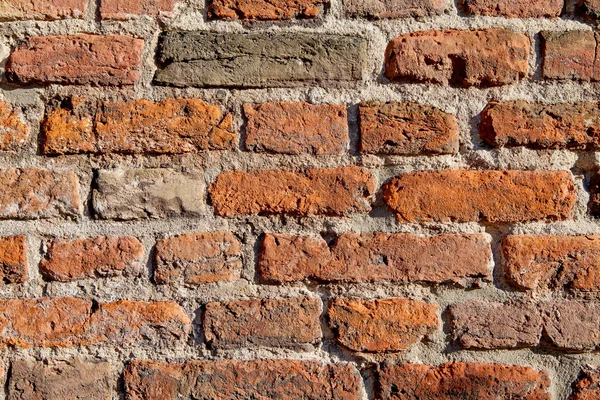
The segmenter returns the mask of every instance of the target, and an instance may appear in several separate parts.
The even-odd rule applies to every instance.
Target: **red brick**
[[[316,361],[276,360],[256,360],[244,361],[228,360],[202,361],[189,361],[184,364],[170,364],[151,361],[134,361],[127,366],[124,373],[126,397],[131,400],[148,400],[152,399],[171,400],[187,398],[200,398],[210,400],[224,399],[239,400],[245,399],[320,400],[324,399],[339,400],[358,400],[361,396],[361,378],[359,372],[349,363],[326,364]]]
[[[231,20],[288,20],[294,18],[315,18],[320,12],[319,6],[324,3],[329,3],[329,0],[227,0],[211,0],[208,11],[209,17]]]
[[[432,366],[416,364],[384,365],[379,372],[378,381],[379,398],[383,400],[441,400],[464,399],[493,400],[500,399],[539,400],[550,400],[549,388],[550,380],[547,373],[534,370],[528,367],[496,364],[470,363],[446,363],[436,367]]]
[[[69,18],[82,18],[87,6],[87,0],[0,0],[0,21],[23,20],[55,20]]]
[[[82,205],[79,190],[79,183],[76,175],[72,172],[61,173],[38,169],[16,169],[12,168],[7,170],[0,170],[0,185],[3,189],[0,193],[0,218],[28,219],[45,218],[64,216],[79,216],[82,212]]]
[[[432,334],[439,327],[438,310],[437,306],[421,302],[400,298],[384,300],[367,300],[338,298],[331,303],[328,313],[330,325],[340,343],[352,350],[362,352],[377,352],[405,350],[421,340],[425,336]]]
[[[598,39],[593,31],[577,31],[555,32],[548,31],[541,33],[542,39],[542,74],[545,79],[549,79],[595,81],[600,80],[600,72],[598,67],[600,56],[596,51]]]
[[[239,279],[242,267],[241,244],[231,232],[208,232],[206,233],[186,234],[158,241],[155,250],[155,258],[154,281],[159,284],[178,284],[182,282],[189,285],[193,285],[223,281],[234,281]]]
[[[478,279],[492,280],[488,265],[491,258],[490,246],[485,235],[443,235],[426,238],[408,234],[366,233],[360,234],[349,232],[343,234],[331,245],[321,238],[282,234],[266,234],[260,248],[258,267],[260,277],[263,282],[290,282],[308,279],[324,282],[346,282],[350,283],[386,281],[408,283],[420,282],[437,283],[445,283],[450,282],[468,286]]]
[[[160,346],[172,346],[177,343],[186,341],[191,328],[191,322],[189,318],[177,304],[170,302],[159,302],[149,303],[122,301],[111,303],[100,303],[96,309],[90,300],[66,297],[14,300],[0,300],[0,342],[14,347],[71,347],[103,344],[119,346],[130,344]]]
[[[23,122],[21,113],[18,109],[5,102],[0,102],[0,151],[13,151],[21,150],[24,146],[29,138],[30,131],[27,125]]]
[[[203,320],[204,332],[206,340],[212,348],[228,348],[261,346],[270,347],[299,347],[318,343],[322,335],[319,319],[321,311],[321,301],[315,298],[307,297],[294,298],[243,300],[232,301],[225,303],[207,303]]]
[[[102,236],[91,238],[74,240],[60,239],[53,240],[50,244],[46,256],[40,263],[40,270],[45,279],[53,281],[67,282],[96,277],[133,276],[139,275],[141,271],[141,260],[143,252],[143,246],[136,238],[125,236]]]
[[[385,55],[385,76],[393,81],[423,83],[434,83],[462,87],[485,87],[506,85],[518,82],[528,74],[528,61],[530,49],[530,41],[527,36],[506,30],[493,29],[491,30],[465,31],[456,30],[442,31],[422,31],[399,36],[392,40],[387,47]]]
[[[566,12],[582,18],[591,22],[596,22],[598,18],[600,18],[600,0],[566,0]]]
[[[600,218],[600,172],[597,172],[593,174],[589,184],[590,199],[589,204],[589,210],[591,215],[596,218]]]
[[[523,290],[549,289],[556,290],[567,290],[587,292],[595,292],[600,290],[600,236],[591,235],[585,236],[542,236],[525,235],[521,236],[509,236],[504,239],[502,245],[502,250],[505,261],[503,266],[507,281],[514,286]]]
[[[369,199],[374,192],[374,183],[371,175],[366,171],[357,167],[343,167],[334,169],[313,169],[301,172],[278,170],[245,172],[236,171],[220,174],[210,187],[209,191],[216,214],[220,216],[287,214],[305,216],[318,215],[342,216],[352,213],[369,211],[371,207]]]
[[[486,142],[495,147],[514,146],[524,146],[536,149],[596,149],[600,147],[600,111],[596,102],[586,102],[570,104],[556,104],[550,105],[534,104],[523,101],[510,101],[508,102],[490,102],[481,113],[480,135]]]
[[[9,57],[6,66],[6,75],[9,82],[20,83],[95,85],[110,85],[117,86],[134,84],[140,76],[138,69],[141,62],[141,56],[145,41],[127,36],[115,35],[104,36],[85,34],[76,34],[64,36],[28,37],[25,42],[17,47]]]
[[[513,18],[556,18],[561,14],[563,7],[563,0],[539,0],[534,2],[523,0],[459,0],[459,7],[466,15],[474,15],[497,16]]]
[[[437,172],[433,171],[409,173],[394,178],[383,187],[383,196],[387,205],[396,215],[398,222],[425,222],[429,221],[454,222],[485,221],[495,223],[521,222],[537,220],[564,220],[570,218],[574,205],[576,196],[572,176],[568,171],[488,171],[466,170],[449,170]]]
[[[129,0],[125,1],[121,0],[101,0],[99,10],[101,18],[107,20],[126,20],[135,17],[147,15],[155,17],[158,16],[172,17],[174,8],[176,4],[181,2],[181,0]]]
[[[431,106],[408,102],[397,103],[399,102],[384,103],[372,102],[360,104],[359,109],[360,137],[360,148],[362,153],[375,154],[406,155],[435,154],[454,154],[458,152],[459,146],[458,126],[455,117]]]
[[[444,12],[448,6],[447,0],[344,0],[343,3],[345,12],[350,16],[356,17],[381,18],[398,18],[417,17],[432,16],[440,14]]]
[[[22,235],[17,236],[7,237],[0,237],[0,278],[3,283],[22,283],[26,280],[28,271],[27,252],[27,248],[26,237]]]
[[[321,105],[312,105],[308,103],[272,102],[255,105],[249,104],[244,104],[244,113],[247,119],[245,144],[247,149],[258,152],[293,154],[308,153],[318,155],[332,155],[344,153],[349,141],[346,106],[329,104]]]
[[[600,398],[600,368],[594,368],[587,366],[580,374],[577,380],[572,384],[573,391],[568,400],[595,400]]]
[[[563,350],[576,351],[580,352],[589,351],[594,351],[600,349],[600,305],[592,303],[584,303],[573,301],[558,302],[548,303],[540,305],[544,320],[544,336],[549,343],[554,347]]]

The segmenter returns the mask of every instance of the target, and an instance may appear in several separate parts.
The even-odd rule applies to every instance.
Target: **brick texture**
[[[26,144],[29,138],[30,132],[29,127],[24,123],[22,115],[18,109],[5,102],[0,102],[0,151],[12,151],[14,152],[22,149]]]
[[[34,1],[28,0],[2,0],[0,3],[0,21],[27,20],[54,20],[70,18],[81,18],[86,8],[87,0],[38,0]]]
[[[529,2],[522,0],[502,0],[498,1],[490,0],[459,0],[459,7],[466,15],[475,15],[498,16],[513,18],[556,18],[562,13],[563,5],[563,0],[544,0],[533,2]]]
[[[592,22],[596,21],[600,16],[600,2],[597,0],[566,0],[566,11],[576,16]]]
[[[173,16],[173,12],[175,5],[181,2],[180,0],[131,0],[127,1],[113,0],[100,0],[100,4],[99,11],[101,19],[110,20],[126,20],[140,16],[164,16],[169,17]]]
[[[600,396],[600,372],[599,368],[586,367],[581,373],[577,380],[573,384],[573,392],[569,398],[569,400],[592,400]]]
[[[211,0],[208,12],[209,17],[230,20],[288,20],[294,18],[313,18],[319,14],[321,4],[330,2],[327,0],[279,0],[275,1],[259,0]]]
[[[448,5],[446,0],[343,0],[344,11],[350,16],[355,17],[359,16],[377,19],[382,18],[406,18],[415,17],[434,16],[442,13],[447,9]]]
[[[27,246],[26,237],[22,235],[17,236],[7,237],[0,237],[0,279],[5,283],[24,283],[28,275]]]
[[[555,32],[545,31],[541,33],[542,41],[542,74],[545,79],[570,80],[596,81],[600,79],[600,72],[598,69],[598,55],[596,49],[598,40],[594,31],[577,31]]]

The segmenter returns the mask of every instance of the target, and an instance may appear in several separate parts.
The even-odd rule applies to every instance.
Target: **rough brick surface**
[[[41,362],[26,360],[19,360],[12,362],[8,388],[8,400],[78,399],[86,399],[109,400],[114,398],[117,381],[115,373],[109,362],[93,362],[80,359],[67,359],[65,360],[48,360]]]
[[[556,104],[552,105],[534,104],[523,101],[512,101],[508,102],[491,102],[481,113],[480,136],[488,143],[496,147],[513,146],[524,146],[535,149],[597,149],[600,145],[600,111],[597,103],[591,102],[568,104]]]
[[[468,286],[477,279],[491,279],[488,263],[491,258],[491,250],[488,241],[484,235],[442,235],[429,238],[406,234],[366,233],[360,234],[348,232],[342,235],[331,245],[321,238],[282,234],[266,234],[260,248],[258,267],[261,280],[268,282],[290,282],[308,279],[325,282],[371,282],[386,281],[410,283],[415,282],[443,283],[451,282]]]
[[[72,172],[61,173],[38,169],[11,169],[0,171],[0,185],[3,189],[0,193],[0,219],[26,219],[47,218],[63,216],[79,216],[82,211],[79,182],[77,176]]]
[[[295,399],[316,400],[326,399],[337,400],[357,400],[361,397],[360,388],[360,373],[351,365],[346,363],[326,364],[314,361],[276,360],[253,360],[249,361],[219,360],[217,361],[189,361],[184,364],[171,364],[148,361],[133,361],[125,370],[124,378],[127,398],[133,400],[146,400],[155,399],[174,400],[184,398],[201,398],[209,400],[228,399],[236,400],[262,398],[289,400]]]
[[[589,188],[590,195],[589,210],[592,216],[598,218],[600,217],[600,171],[596,171],[593,175],[590,181]]]
[[[16,151],[22,149],[29,138],[29,128],[23,121],[20,111],[16,108],[5,102],[0,102],[0,151]]]
[[[600,2],[597,0],[566,0],[566,9],[567,13],[570,13],[587,20],[594,22],[600,17]]]
[[[242,266],[241,244],[231,232],[208,232],[204,233],[186,234],[158,241],[155,250],[155,258],[154,281],[159,284],[176,284],[183,283],[192,285],[225,281],[234,281],[240,277]]]
[[[421,302],[401,298],[384,300],[366,300],[338,298],[331,303],[328,312],[329,324],[336,334],[337,340],[343,345],[355,351],[366,352],[378,352],[406,350],[412,345],[418,342],[425,336],[430,334],[438,328],[439,324],[437,313],[437,306]]]
[[[341,216],[357,212],[370,211],[370,198],[374,192],[374,183],[370,174],[359,167],[342,167],[334,169],[313,169],[302,172],[275,170],[244,172],[237,171],[220,174],[210,187],[209,192],[216,214],[222,216],[283,214],[302,215],[322,215]]]
[[[450,222],[485,221],[495,223],[520,222],[544,219],[549,220],[564,220],[570,217],[575,203],[575,190],[571,174],[566,171],[485,171],[450,170],[438,172],[418,172],[405,174],[394,178],[383,187],[383,198],[400,222],[422,222],[433,221]]]
[[[27,247],[26,237],[22,235],[17,236],[7,237],[0,237],[0,280],[5,283],[24,283],[28,274]]]
[[[547,303],[540,306],[544,320],[544,334],[548,342],[553,346],[559,349],[582,352],[597,350],[600,346],[600,308],[597,304],[572,301],[565,301],[561,302]]]
[[[209,17],[231,20],[288,20],[294,18],[313,18],[319,14],[319,6],[323,3],[328,3],[328,0],[242,0],[211,0],[208,12]]]
[[[125,236],[103,236],[91,238],[74,240],[59,239],[50,242],[46,257],[40,262],[40,271],[46,280],[66,282],[89,278],[100,277],[131,276],[139,275],[141,271],[141,260],[143,252],[143,246],[136,238]]]
[[[598,68],[600,54],[596,51],[598,39],[593,31],[573,31],[557,32],[545,31],[541,33],[542,41],[542,74],[545,79],[553,79],[566,80],[570,79],[588,81],[596,81],[600,79],[600,72]]]
[[[313,105],[303,102],[299,103],[285,102],[270,102],[256,105],[244,104],[244,113],[247,119],[245,143],[247,149],[258,152],[266,152],[290,154],[297,154],[308,153],[318,155],[331,155],[340,154],[345,151],[349,141],[347,115],[346,107],[342,105],[327,104],[323,105]]]
[[[144,45],[143,40],[121,35],[111,35],[105,36],[85,34],[75,34],[77,35],[59,36],[30,37],[13,51],[6,64],[6,74],[9,81],[15,83],[64,84],[87,85],[130,85],[135,83],[139,77],[138,69],[141,61],[141,55]]]
[[[586,367],[581,373],[578,378],[573,384],[573,391],[568,400],[592,400],[600,398],[600,368],[596,368]]]
[[[320,300],[310,297],[249,300],[241,300],[224,303],[211,303],[207,304],[203,320],[205,338],[212,348],[229,348],[263,346],[268,347],[296,347],[318,343],[322,335],[319,319],[322,305]]]
[[[158,58],[160,65],[155,77],[157,83],[177,86],[220,87],[286,87],[290,86],[335,84],[341,82],[349,83],[361,80],[366,60],[366,40],[362,38],[327,34],[283,33],[266,32],[241,34],[237,33],[175,32],[168,32],[162,35],[159,43]]]
[[[401,103],[397,102],[385,103],[372,102],[360,104],[359,109],[360,137],[360,148],[362,153],[375,154],[408,155],[435,154],[453,154],[458,152],[459,144],[458,126],[455,117],[431,106],[408,102]]]
[[[67,18],[81,18],[86,8],[87,0],[81,0],[2,0],[0,3],[0,21],[25,20],[29,19],[38,20],[55,20]]]
[[[475,15],[498,16],[513,18],[556,18],[561,14],[563,7],[563,0],[540,0],[533,2],[522,0],[459,0],[459,7],[466,15]]]
[[[168,17],[172,16],[175,5],[182,0],[130,0],[126,1],[118,0],[100,0],[99,12],[102,19],[111,20],[126,20],[131,18],[145,15],[152,16],[164,16]]]
[[[99,170],[96,182],[96,188],[93,193],[93,205],[95,213],[102,219],[130,220],[134,219],[167,217],[185,215],[197,215],[204,210],[204,198],[205,184],[200,172],[196,171],[180,172],[170,169],[155,168],[157,169],[111,170]]]
[[[517,82],[527,75],[530,41],[527,36],[506,30],[492,29],[488,30],[468,31],[451,30],[447,31],[422,31],[396,37],[388,44],[385,55],[385,76],[392,81],[424,83],[432,83],[462,87],[485,87],[506,85]]]
[[[371,18],[404,18],[413,17],[434,16],[442,13],[447,9],[448,5],[447,0],[344,0],[343,5],[345,12],[350,16],[359,16]]]
[[[470,363],[446,363],[437,367],[417,364],[385,365],[379,372],[379,395],[382,400],[437,400],[466,399],[490,400],[503,399],[536,400],[551,400],[549,392],[550,378],[546,372],[537,371],[527,367],[496,364]]]

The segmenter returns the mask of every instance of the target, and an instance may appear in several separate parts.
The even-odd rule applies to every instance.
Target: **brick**
[[[502,243],[502,252],[505,260],[503,266],[506,279],[510,284],[522,290],[535,290],[540,289],[565,290],[587,292],[595,292],[600,290],[600,236],[591,235],[585,236],[545,236],[523,235],[521,236],[507,236]]]
[[[158,241],[155,248],[154,271],[154,281],[159,284],[176,284],[183,283],[193,285],[223,281],[231,282],[239,279],[242,267],[242,261],[241,244],[231,232],[208,232],[206,233],[185,234]]]
[[[262,32],[258,33],[234,33],[178,32],[165,32],[159,40],[158,57],[159,68],[155,76],[155,83],[178,86],[254,88],[326,85],[338,86],[344,83],[348,86],[361,79],[366,65],[366,51],[367,43],[364,38],[323,34]]]
[[[155,302],[149,303],[125,301],[119,301],[111,303],[99,303],[95,308],[90,300],[67,297],[46,298],[0,301],[0,342],[6,345],[23,348],[34,347],[71,347],[95,345],[116,346],[130,345],[169,346],[185,342],[191,329],[191,322],[189,318],[178,305],[172,302]]]
[[[204,210],[204,197],[205,185],[204,180],[200,172],[196,171],[179,172],[172,169],[154,168],[156,169],[108,170],[99,170],[95,181],[96,187],[93,192],[93,207],[97,216],[102,219],[132,220],[137,219],[171,217],[185,215],[189,216],[198,215]]]
[[[23,122],[21,112],[16,108],[5,102],[0,102],[0,151],[10,151],[14,152],[22,149],[28,140],[30,135],[30,131],[27,125]]]
[[[360,139],[360,149],[362,153],[393,155],[450,154],[456,154],[459,149],[459,141],[458,126],[455,117],[431,106],[408,102],[394,102],[386,103],[373,102],[360,104],[359,109]]]
[[[467,303],[455,304],[449,307],[449,312],[451,320],[451,328],[453,337],[464,348],[487,349],[533,347],[539,344],[542,334],[543,322],[539,312],[535,305],[527,303],[504,304],[494,302],[472,301]]]
[[[287,20],[295,18],[315,18],[320,12],[320,5],[324,3],[329,3],[329,0],[279,0],[275,1],[263,0],[211,0],[208,11],[209,17],[230,20]]]
[[[27,250],[27,246],[26,237],[22,235],[17,236],[5,237],[0,237],[0,280],[6,284],[15,283],[21,283],[25,282],[28,273]]]
[[[369,199],[374,192],[374,182],[369,172],[357,167],[342,167],[334,169],[313,169],[301,172],[278,170],[254,171],[250,172],[234,171],[220,174],[211,185],[209,191],[216,214],[220,216],[288,214],[304,216],[319,215],[341,216],[357,212],[365,212],[370,210]]]
[[[468,16],[479,15],[514,18],[555,18],[561,15],[563,7],[563,0],[542,0],[534,2],[530,2],[523,0],[459,0],[458,5],[461,10]]]
[[[343,0],[343,7],[346,14],[353,17],[364,17],[377,19],[382,18],[409,18],[431,16],[442,14],[448,7],[447,0]]]
[[[583,150],[596,149],[600,147],[600,111],[596,102],[586,102],[570,104],[556,104],[550,105],[534,104],[523,101],[510,101],[508,102],[490,102],[482,112],[479,129],[481,137],[490,145],[497,147],[524,146],[535,149],[579,149]]]
[[[51,242],[45,257],[40,263],[40,270],[45,279],[52,281],[69,282],[88,278],[126,276],[138,276],[141,271],[141,260],[143,252],[143,246],[136,238],[128,236],[102,236],[98,237],[74,240],[56,239]]]
[[[33,400],[56,399],[87,399],[110,400],[116,395],[117,376],[108,362],[96,362],[79,359],[67,359],[65,360],[46,360],[42,362],[27,360],[17,360],[12,362],[8,386],[8,400]]]
[[[338,341],[346,347],[352,350],[362,352],[380,352],[406,350],[414,344],[422,340],[424,336],[430,335],[439,328],[438,310],[437,306],[417,301],[399,298],[384,300],[366,300],[338,298],[331,303],[328,312],[330,326],[335,333]]]
[[[87,6],[87,0],[37,0],[33,1],[29,0],[0,0],[0,21],[29,20],[56,20],[70,18],[82,18]]]
[[[101,19],[108,20],[126,20],[144,15],[155,17],[159,16],[172,17],[175,5],[181,2],[181,0],[130,0],[126,1],[118,0],[101,0],[99,10]]]
[[[591,215],[596,218],[600,218],[600,171],[595,172],[590,179],[589,187],[590,197],[589,206],[589,210]]]
[[[321,313],[321,301],[315,298],[307,297],[295,298],[238,300],[225,303],[207,303],[203,323],[205,337],[208,344],[213,348],[266,347],[303,347],[307,345],[316,344],[320,341],[322,335],[319,318]]]
[[[143,40],[121,35],[109,35],[105,36],[85,34],[62,36],[29,37],[11,53],[7,61],[6,68],[6,76],[9,82],[18,83],[85,85],[111,86],[132,85],[137,81],[140,75],[138,71],[141,61],[141,56],[144,45]]]
[[[436,400],[465,399],[491,400],[502,399],[537,400],[551,400],[549,392],[550,380],[546,372],[536,371],[529,367],[495,364],[455,362],[433,366],[416,364],[384,365],[380,370],[378,376],[378,398],[385,400]]]
[[[366,233],[361,234],[349,232],[342,234],[334,243],[329,244],[321,238],[283,234],[266,234],[261,244],[258,263],[258,270],[261,281],[275,283],[291,282],[309,279],[321,282],[339,282],[352,283],[385,281],[407,283],[425,282],[430,283],[453,283],[469,286],[479,279],[491,280],[489,266],[492,253],[486,235],[441,235],[428,238],[408,234]]]
[[[599,17],[600,19],[600,1],[596,0],[566,0],[566,13],[573,14],[578,17],[582,18],[591,22],[596,22]]]
[[[527,36],[506,30],[491,29],[489,30],[463,31],[459,30],[439,31],[426,31],[416,32],[396,37],[388,44],[385,55],[385,76],[393,82],[431,83],[461,87],[489,87],[506,85],[516,83],[528,74],[528,61],[530,49],[530,41]]]
[[[564,350],[583,352],[596,350],[600,348],[600,308],[597,304],[572,301],[546,303],[540,306],[543,314],[544,322],[544,336],[549,343],[556,348]]]
[[[383,197],[390,210],[395,213],[399,222],[425,222],[429,221],[448,222],[458,222],[481,221],[496,223],[521,222],[537,220],[564,220],[571,217],[576,197],[572,175],[567,171],[512,171],[448,170],[438,172],[432,171],[409,173],[394,178],[383,187]]]
[[[200,398],[208,400],[227,399],[237,400],[248,399],[275,399],[290,400],[294,399],[317,400],[325,399],[340,400],[357,400],[361,398],[361,378],[359,372],[349,363],[324,364],[317,361],[279,360],[255,360],[245,361],[227,360],[205,361],[189,361],[184,364],[170,364],[151,361],[133,361],[125,368],[124,377],[126,397],[132,400],[156,399],[173,400],[185,398]]]
[[[82,213],[82,204],[79,192],[80,188],[78,179],[74,172],[56,173],[51,171],[38,169],[12,169],[0,170],[0,185],[3,189],[0,193],[0,218],[25,219],[49,218],[62,216],[75,217]]]
[[[597,81],[600,79],[599,62],[600,55],[596,51],[598,39],[593,31],[577,31],[555,32],[545,31],[541,32],[542,42],[542,77],[547,79]]]
[[[244,104],[244,113],[247,119],[245,143],[247,149],[252,151],[259,152],[294,154],[308,153],[318,155],[331,155],[342,154],[348,146],[349,140],[346,106],[329,104],[319,105],[313,105],[303,102],[298,103],[284,102],[271,102],[254,105],[250,104]]]
[[[594,400],[600,398],[600,367],[593,368],[588,366],[582,370],[577,380],[572,384],[573,391],[568,400]]]

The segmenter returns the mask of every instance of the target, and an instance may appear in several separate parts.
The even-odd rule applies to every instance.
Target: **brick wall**
[[[382,399],[423,400],[478,399],[600,399],[600,57],[598,52],[600,5],[594,0],[207,0],[0,0],[0,306],[0,399]]]

